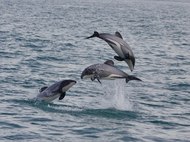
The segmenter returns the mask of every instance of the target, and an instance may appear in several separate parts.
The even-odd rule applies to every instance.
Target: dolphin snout
[[[69,83],[77,83],[77,81],[73,80],[64,80],[67,81]]]
[[[87,72],[86,69],[82,72],[81,77],[82,80],[84,77],[87,73],[85,72]]]
[[[81,78],[82,80],[84,75],[82,71]]]
[[[76,84],[78,82],[74,80],[73,82]]]
[[[74,85],[75,84],[78,82],[74,80],[70,80],[70,83]]]

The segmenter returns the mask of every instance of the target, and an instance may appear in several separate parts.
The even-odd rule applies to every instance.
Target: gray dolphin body
[[[76,85],[76,81],[72,80],[62,80],[60,81],[59,81],[55,83],[48,87],[42,87],[39,91],[39,93],[36,98],[38,100],[42,100],[46,102],[50,102],[56,99],[56,98],[60,98],[58,99],[61,100],[65,97],[66,93],[66,91],[68,91],[75,83]]]
[[[92,36],[88,37],[87,38],[87,39],[95,37],[97,37],[107,42],[111,47],[118,55],[119,56],[114,56],[115,59],[119,61],[125,61],[128,65],[131,71],[133,71],[135,64],[135,58],[133,53],[130,47],[123,39],[120,33],[119,32],[115,32],[115,36],[114,34],[104,33],[99,33],[96,31],[94,31],[94,34]]]
[[[81,79],[90,78],[93,82],[96,78],[101,84],[100,79],[114,79],[118,78],[122,79],[126,79],[126,83],[131,80],[136,80],[140,81],[142,80],[134,76],[130,75],[129,75],[126,73],[120,70],[115,67],[113,61],[109,60],[107,61],[103,64],[94,64],[90,66],[85,69],[84,70],[81,75]]]

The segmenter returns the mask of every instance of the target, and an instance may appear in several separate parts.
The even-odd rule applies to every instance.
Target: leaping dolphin
[[[118,55],[119,56],[114,56],[115,59],[119,61],[125,61],[128,65],[131,71],[133,71],[135,64],[135,58],[131,48],[130,47],[123,39],[120,33],[119,32],[115,32],[115,34],[103,33],[99,33],[96,31],[95,30],[93,35],[86,38],[87,39],[95,37],[97,37],[107,42],[111,47]]]
[[[66,93],[66,91],[68,91],[75,83],[76,85],[76,81],[74,80],[62,80],[60,81],[59,81],[55,83],[48,87],[42,87],[39,91],[39,93],[36,98],[38,100],[42,100],[46,102],[50,102],[56,99],[56,98],[60,98],[58,99],[61,100],[65,97]]]
[[[131,80],[136,80],[140,81],[142,80],[134,76],[130,75],[129,75],[126,73],[118,69],[114,66],[114,62],[111,60],[107,60],[107,61],[103,63],[105,64],[94,64],[84,69],[84,70],[81,75],[81,79],[90,78],[93,82],[96,78],[100,84],[100,79],[113,79],[117,78],[124,79],[122,78],[126,79],[126,83]]]

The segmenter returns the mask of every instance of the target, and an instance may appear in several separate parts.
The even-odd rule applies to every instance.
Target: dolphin
[[[125,61],[128,65],[131,71],[135,70],[134,69],[135,63],[135,58],[131,48],[130,47],[123,39],[120,33],[119,32],[115,32],[115,34],[103,33],[99,33],[96,31],[94,31],[94,34],[86,38],[87,39],[95,37],[97,37],[107,42],[111,47],[118,55],[119,56],[114,56],[115,59],[119,61]]]
[[[56,98],[60,98],[58,99],[61,100],[65,97],[66,93],[66,91],[68,91],[75,83],[76,85],[76,81],[74,80],[62,80],[57,82],[56,82],[50,86],[49,87],[45,87],[47,86],[41,88],[39,91],[39,93],[36,98],[38,100],[42,100],[46,102],[50,102],[56,99]]]
[[[100,84],[100,79],[109,79],[107,80],[119,78],[122,79],[126,79],[126,83],[131,80],[133,80],[142,81],[142,80],[134,76],[130,75],[129,75],[121,70],[116,68],[114,65],[114,62],[112,60],[108,60],[102,64],[94,64],[84,69],[81,75],[81,79],[91,78],[91,79],[93,82],[96,78]]]

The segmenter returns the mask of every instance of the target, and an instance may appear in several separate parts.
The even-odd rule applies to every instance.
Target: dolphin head
[[[86,68],[82,73],[81,75],[81,79],[90,78],[94,75],[94,70],[89,68]]]
[[[99,33],[96,31],[94,31],[93,35],[90,36],[85,39],[87,39],[95,37],[99,37]]]
[[[62,81],[61,82],[59,88],[60,92],[66,92],[66,91],[70,89],[68,88],[70,88],[77,83],[76,82],[75,80],[64,80]]]

